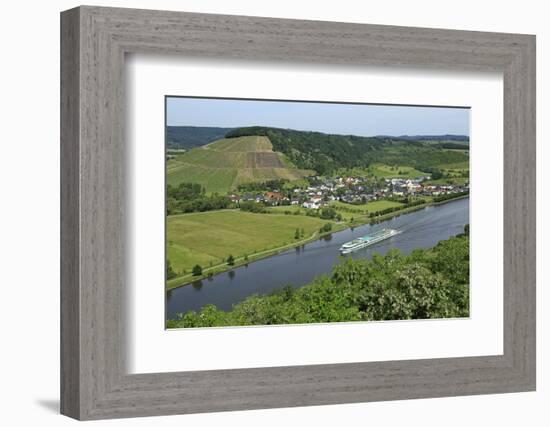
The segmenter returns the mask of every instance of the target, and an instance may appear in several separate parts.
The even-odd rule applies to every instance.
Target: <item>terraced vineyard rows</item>
[[[198,183],[205,187],[208,193],[226,193],[240,184],[250,182],[258,182],[277,179],[298,180],[315,172],[308,170],[298,169],[281,154],[273,151],[271,142],[266,136],[247,136],[238,138],[222,139],[190,151],[172,156],[167,165],[167,184],[176,185],[182,182]]]

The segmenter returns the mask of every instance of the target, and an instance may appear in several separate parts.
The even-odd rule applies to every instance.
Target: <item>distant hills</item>
[[[434,141],[441,142],[445,141],[462,142],[469,143],[469,136],[464,135],[445,134],[441,135],[402,135],[398,136],[382,135],[376,137],[387,139],[395,139],[409,141]]]
[[[202,146],[225,137],[228,133],[242,129],[276,129],[278,128],[259,127],[239,128],[215,127],[177,126],[167,126],[166,139],[167,147],[174,149],[189,149]],[[383,140],[405,141],[410,142],[424,142],[441,143],[445,142],[458,143],[465,145],[469,145],[469,137],[464,135],[442,134],[444,135],[402,135],[398,136],[384,135],[380,135],[373,137],[353,137],[355,138],[365,138]],[[329,135],[318,132],[294,131],[287,129],[278,129],[281,131],[287,131],[309,133],[320,135]],[[351,135],[331,135],[335,137],[352,137]]]
[[[340,168],[365,167],[374,163],[381,163],[391,165],[411,166],[416,169],[428,172],[442,164],[458,163],[468,160],[468,155],[459,150],[453,150],[445,149],[454,147],[443,147],[431,141],[404,140],[393,137],[366,137],[350,135],[337,135],[277,128],[255,126],[235,129],[226,134],[226,138],[256,135],[268,137],[273,145],[273,150],[283,153],[293,164],[302,169],[313,169],[319,174],[329,174]],[[460,148],[466,149],[464,145]]]
[[[368,137],[349,135],[338,135],[278,128],[255,126],[242,128],[168,127],[167,132],[167,148],[185,148],[186,152],[170,154],[167,166],[168,183],[174,185],[180,182],[196,182],[204,186],[208,192],[223,193],[235,188],[240,184],[278,179],[293,181],[309,175],[330,175],[342,169],[366,168],[372,165],[407,166],[428,174],[444,169],[446,165],[468,162],[468,137],[457,135],[384,136]]]
[[[180,149],[189,149],[201,146],[222,138],[230,131],[234,128],[212,127],[177,126],[167,126],[166,139],[167,148]]]
[[[456,149],[469,150],[469,136],[463,135],[444,134],[442,135],[411,135],[389,136],[378,136],[379,138],[396,140],[414,142],[424,142],[436,147],[447,149]]]

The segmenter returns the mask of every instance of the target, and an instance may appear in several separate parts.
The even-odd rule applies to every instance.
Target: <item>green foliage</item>
[[[421,170],[443,164],[459,162],[467,160],[468,156],[462,152],[447,150],[422,141],[412,140],[408,141],[387,137],[362,137],[351,135],[333,135],[316,132],[309,132],[256,126],[234,129],[226,134],[226,138],[232,138],[255,135],[268,137],[272,144],[275,151],[281,152],[298,168],[315,170],[320,175],[330,174],[340,168],[364,167],[374,163],[379,163],[408,166]]]
[[[263,204],[258,203],[251,201],[245,201],[240,203],[239,208],[243,211],[254,213],[267,213],[269,212]]]
[[[332,229],[332,223],[329,222],[329,223],[324,224],[320,229],[320,233],[326,233],[331,231]]]
[[[171,265],[169,260],[167,260],[166,263],[166,279],[169,280],[177,276],[177,274],[173,269]]]
[[[230,254],[227,259],[227,263],[228,265],[233,266],[235,263],[235,258]]]
[[[287,182],[286,180],[280,179],[270,180],[263,182],[250,182],[237,185],[237,190],[240,192],[262,192],[278,190],[282,190]]]
[[[435,143],[431,145],[433,146],[446,149],[465,150],[469,150],[469,144],[458,143],[448,142],[438,142],[440,143]]]
[[[440,202],[450,200],[456,198],[462,197],[470,193],[467,191],[463,191],[465,192],[452,193],[440,195],[433,198],[434,202]]]
[[[166,207],[168,215],[195,212],[203,212],[213,210],[224,209],[230,206],[231,202],[228,197],[215,194],[207,196],[204,188],[200,184],[183,182],[176,186],[167,185],[166,194],[167,202]]]
[[[322,219],[329,220],[333,220],[336,218],[337,214],[336,210],[334,208],[330,207],[325,207],[327,208],[322,208],[320,211],[319,217]]]
[[[441,170],[435,167],[425,167],[424,170],[426,173],[430,174],[430,178],[433,180],[437,180],[442,178],[443,176],[443,174]]]
[[[369,217],[380,216],[397,211],[403,209],[403,207],[399,207],[401,206],[397,207],[392,207],[388,208],[375,212],[369,214]]]
[[[205,307],[198,312],[192,311],[167,322],[167,327],[195,327],[218,326],[260,325],[351,321],[413,319],[464,317],[469,315],[469,239],[467,235],[460,235],[438,243],[436,247],[427,250],[419,249],[405,257],[395,249],[383,256],[377,254],[370,260],[354,260],[348,257],[334,268],[331,276],[320,277],[310,284],[298,289],[287,287],[266,296],[252,296],[233,306],[232,311],[224,312],[211,305]]]
[[[407,200],[406,205],[406,207],[412,207],[421,205],[426,203],[428,202],[424,199],[417,199],[415,200],[410,198],[410,196]]]
[[[188,149],[204,145],[223,137],[232,128],[206,127],[180,126],[167,126],[166,131],[167,148]]]
[[[193,276],[198,276],[202,275],[202,267],[198,264],[193,267],[192,272]]]

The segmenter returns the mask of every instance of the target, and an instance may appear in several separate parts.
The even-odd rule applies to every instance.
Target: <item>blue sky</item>
[[[167,126],[206,126],[223,127],[266,126],[338,134],[352,134],[361,136],[384,135],[419,135],[454,134],[469,135],[469,108],[430,107],[354,104],[322,103],[247,100],[169,97],[167,101]]]

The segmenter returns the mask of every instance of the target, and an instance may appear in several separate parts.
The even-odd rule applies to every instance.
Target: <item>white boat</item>
[[[372,234],[363,236],[353,240],[344,244],[340,248],[340,252],[343,254],[347,254],[361,249],[381,241],[389,238],[400,233],[400,231],[393,229],[382,229]]]

